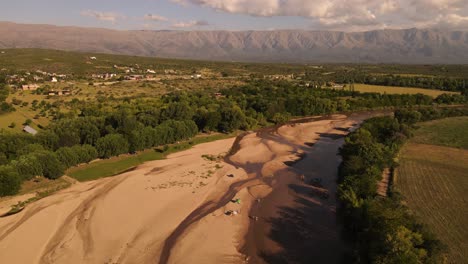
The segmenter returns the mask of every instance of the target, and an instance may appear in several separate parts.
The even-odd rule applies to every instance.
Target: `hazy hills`
[[[419,63],[423,64],[434,63],[468,63],[468,32],[412,29],[402,30],[385,30],[351,33],[324,31],[302,31],[298,30],[276,31],[148,31],[121,31],[105,29],[19,24],[7,22],[0,22],[0,48],[40,48],[105,53],[159,57],[235,61],[284,62],[350,62],[383,63]]]

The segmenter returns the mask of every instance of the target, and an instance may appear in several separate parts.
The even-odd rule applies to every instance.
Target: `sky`
[[[45,24],[107,28],[125,30],[267,30],[290,29],[317,30],[360,31],[380,29],[422,28],[439,28],[455,30],[468,30],[468,0],[0,0],[0,20],[20,23]]]

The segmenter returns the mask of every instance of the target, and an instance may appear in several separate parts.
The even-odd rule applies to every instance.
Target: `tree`
[[[54,152],[48,151],[40,151],[32,154],[41,162],[42,166],[42,175],[47,178],[52,179],[56,179],[58,178],[64,174],[65,167],[59,160]]]
[[[166,120],[188,120],[192,118],[193,116],[193,111],[189,105],[187,103],[183,102],[173,102],[175,103],[170,103],[167,108],[163,111],[163,118]]]
[[[24,125],[31,125],[32,121],[31,119],[26,119],[24,123]]]
[[[80,161],[80,159],[78,155],[74,149],[70,147],[63,147],[61,148],[60,148],[55,152],[60,162],[68,168],[77,165]]]
[[[402,123],[406,123],[407,124],[412,125],[420,121],[422,116],[422,115],[420,112],[416,111],[407,110],[401,109],[403,110],[399,110],[395,111],[395,118]]]
[[[59,138],[57,134],[50,130],[42,130],[37,133],[35,137],[35,138],[39,144],[40,143],[45,148],[49,150],[56,150],[59,146]]]
[[[107,158],[129,152],[129,144],[127,140],[120,134],[110,134],[98,139],[96,144],[96,148],[101,158]]]
[[[15,169],[10,166],[0,166],[0,197],[2,196],[13,195],[17,193],[19,191],[21,184],[20,176],[18,174]]]
[[[33,154],[27,154],[29,155],[24,155],[19,157],[18,159],[11,162],[11,164],[16,170],[22,179],[23,180],[27,180],[31,179],[36,176],[42,176],[43,172],[42,168],[43,166],[41,161],[37,159],[37,157]]]
[[[42,145],[37,143],[32,143],[34,144],[29,144],[23,147],[21,147],[18,149],[17,154],[18,156],[27,155],[31,153],[45,150],[43,146]]]
[[[276,124],[283,124],[290,120],[291,119],[291,115],[287,112],[285,113],[275,113],[273,117],[272,116],[272,121]]]
[[[223,107],[221,110],[221,121],[219,124],[219,130],[225,132],[231,132],[235,130],[240,128],[245,122],[245,116],[242,110],[237,106],[232,106],[234,107]]]
[[[87,163],[97,158],[98,158],[98,153],[95,147],[86,144],[84,145],[76,145],[70,148],[72,148],[72,149],[76,154],[78,158],[78,163]]]
[[[8,126],[11,128],[15,128],[16,127],[16,123],[14,122],[13,122]]]
[[[423,243],[424,241],[421,234],[413,232],[403,226],[398,226],[396,230],[389,234],[387,234],[385,242],[387,255],[386,254],[378,258],[376,262],[384,264],[384,263],[393,264],[404,263],[415,264],[422,263],[427,254],[426,249],[419,248]]]

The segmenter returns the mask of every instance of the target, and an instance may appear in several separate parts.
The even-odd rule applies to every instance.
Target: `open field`
[[[87,181],[94,180],[105,177],[113,176],[129,170],[145,162],[164,159],[169,154],[188,149],[195,145],[233,137],[236,134],[217,134],[209,136],[200,136],[188,141],[182,142],[178,144],[169,145],[167,149],[159,148],[161,149],[152,149],[144,151],[134,155],[124,155],[104,160],[98,160],[94,162],[69,169],[66,174],[74,178],[79,181]]]
[[[4,129],[7,131],[11,131],[18,132],[22,131],[23,126],[22,124],[29,118],[32,122],[31,127],[36,128],[34,129],[39,130],[38,125],[46,126],[50,121],[46,118],[41,117],[38,119],[34,119],[34,117],[37,113],[33,111],[29,111],[25,109],[21,109],[18,106],[17,111],[4,114],[0,115],[0,129]],[[17,125],[13,128],[9,127],[13,123]]]
[[[468,119],[464,118],[453,118],[423,123],[413,139],[402,149],[400,165],[396,172],[395,179],[395,187],[401,191],[408,206],[437,236],[442,242],[448,246],[448,259],[450,263],[465,263],[468,258],[468,218],[468,150],[449,147],[415,143],[419,142],[432,142],[436,144],[465,148],[468,135],[463,127]],[[447,141],[456,137],[462,137],[462,139],[453,142]]]
[[[436,145],[443,146],[459,148],[468,149],[468,117],[459,117],[449,118],[427,122],[421,123],[420,128],[415,131],[415,136],[411,141],[415,143]]]
[[[358,84],[354,84],[355,90],[364,93],[378,93],[385,94],[383,93],[392,94],[422,94],[432,96],[434,98],[444,93],[459,94],[454,92],[449,92],[438,90],[425,89],[419,88],[403,87],[381,86],[376,85]],[[349,87],[345,87],[345,89],[349,89]]]

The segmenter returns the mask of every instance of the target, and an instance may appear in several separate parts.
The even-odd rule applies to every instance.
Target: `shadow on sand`
[[[317,193],[317,188],[305,185],[291,184],[289,188],[296,193],[295,206],[279,208],[278,216],[265,220],[272,226],[268,237],[275,242],[283,249],[279,252],[261,252],[260,257],[267,263],[277,264],[282,263],[346,263],[346,248],[338,236],[336,221],[335,209],[327,206],[326,203],[322,203],[323,199],[313,199],[310,197]]]

